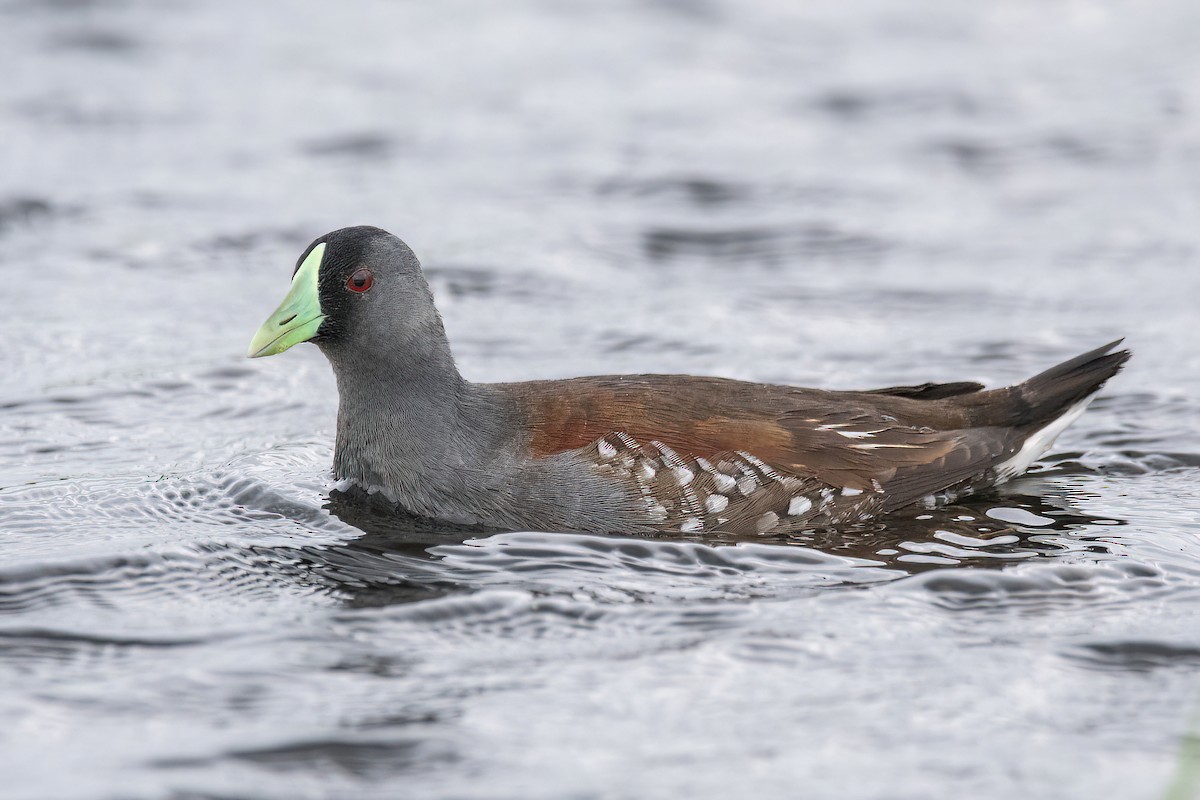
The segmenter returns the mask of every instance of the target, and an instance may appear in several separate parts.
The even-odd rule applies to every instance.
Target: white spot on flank
[[[643,480],[649,481],[655,477],[656,471],[653,465],[650,461],[642,461],[639,465],[640,474]]]
[[[734,489],[736,485],[736,481],[731,477],[719,471],[707,460],[701,457],[697,457],[695,461],[698,466],[708,474],[711,475],[717,491],[721,493],[726,493]]]
[[[681,486],[686,486],[694,479],[694,473],[685,467],[674,467],[672,471],[677,482]]]
[[[705,505],[709,513],[716,513],[724,510],[730,502],[726,496],[719,494],[711,494],[705,500]]]
[[[703,530],[703,521],[696,517],[687,517],[680,526],[680,532],[693,532]]]
[[[862,490],[850,487],[845,487],[841,489],[841,495],[849,497],[850,496],[856,496],[862,494]]]
[[[797,496],[790,499],[787,513],[791,516],[797,516],[805,513],[812,509],[812,502],[808,498],[801,496]]]
[[[598,444],[598,451],[601,458],[605,460],[610,459],[616,455],[617,451],[616,447],[612,444],[605,440],[600,440]]]
[[[779,523],[779,518],[777,514],[773,512],[767,512],[760,517],[756,522],[756,529],[758,533],[764,533],[769,531],[775,527]]]
[[[734,489],[737,485],[737,481],[730,476],[718,472],[713,474],[714,483],[718,491],[723,492],[728,492]]]
[[[847,431],[837,430],[836,433],[846,438],[857,439],[866,438],[870,438],[874,435],[870,432],[860,431]]]
[[[660,441],[654,440],[651,443],[653,447],[659,450],[664,463],[669,466],[674,467],[682,466],[684,462],[675,451]]]
[[[749,495],[757,489],[759,485],[757,480],[752,477],[748,477],[736,482],[737,488],[744,495]]]
[[[771,467],[761,460],[745,451],[737,451],[738,454],[748,462],[756,467],[767,477],[771,479],[778,480],[779,476]]]

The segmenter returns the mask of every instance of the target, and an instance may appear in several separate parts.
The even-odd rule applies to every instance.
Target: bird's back
[[[497,384],[492,387],[509,397],[523,422],[527,456],[536,460],[572,452],[611,472],[611,479],[627,483],[666,528],[739,530],[788,529],[853,520],[896,509],[938,493],[961,491],[1010,477],[1047,449],[1060,429],[1054,426],[1084,404],[1130,357],[1127,351],[1112,352],[1116,342],[1063,363],[1016,386],[987,391],[975,383],[932,384],[865,391],[840,392],[682,375],[593,376],[566,380]]]

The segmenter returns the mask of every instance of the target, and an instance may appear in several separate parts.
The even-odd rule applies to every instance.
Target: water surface
[[[9,79],[0,82],[0,317],[0,773],[11,798],[302,797],[615,798],[1159,798],[1172,780],[1200,693],[1200,360],[1197,338],[1200,155],[1199,10],[1188,2],[835,3],[708,2],[440,4],[2,0],[0,30]],[[376,224],[402,235],[423,258],[463,372],[480,381],[633,371],[686,372],[844,389],[948,379],[1008,383],[1122,335],[1136,358],[1032,474],[994,493],[934,512],[909,512],[849,533],[742,540],[459,533],[396,518],[332,494],[328,471],[336,400],[328,366],[311,346],[253,364],[241,357],[249,337],[283,294],[294,258],[315,235],[347,224]]]

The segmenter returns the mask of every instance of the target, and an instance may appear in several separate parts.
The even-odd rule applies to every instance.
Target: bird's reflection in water
[[[778,544],[782,559],[792,547],[808,548],[832,555],[857,559],[874,568],[885,567],[900,577],[943,568],[998,569],[1032,559],[1065,557],[1102,558],[1110,552],[1111,528],[1125,523],[1111,517],[1093,517],[1076,508],[1068,497],[1027,494],[1011,488],[932,510],[915,509],[858,527],[835,530],[816,530],[787,536],[746,538],[665,534],[643,537],[596,537],[600,539],[637,538],[648,559],[654,559],[656,541],[665,547],[682,542],[720,548],[751,541],[761,545]],[[502,532],[477,526],[454,526],[398,512],[394,507],[365,493],[332,491],[325,508],[339,520],[363,532],[361,536],[336,545],[303,549],[302,558],[310,575],[334,586],[352,607],[366,607],[418,601],[473,589],[471,576],[461,575],[443,559],[448,550],[471,540],[481,540]],[[536,558],[536,548],[525,551],[524,557]]]
[[[501,532],[497,529],[474,525],[458,525],[410,514],[378,495],[372,495],[358,489],[345,490],[331,490],[324,508],[343,522],[364,532],[364,536],[354,540],[348,545],[388,552],[417,556],[425,555],[428,547],[461,543],[471,538],[481,537]]]
[[[985,492],[970,499],[931,510],[910,510],[897,513],[854,532],[821,530],[792,538],[794,542],[834,554],[881,561],[910,573],[948,567],[1002,568],[1016,561],[1039,557],[1053,558],[1089,550],[1098,553],[1109,552],[1103,540],[1112,535],[1110,527],[1126,523],[1111,517],[1093,517],[1072,506],[1070,499],[1009,492]]]
[[[361,536],[340,543],[302,547],[297,555],[305,580],[316,582],[342,596],[351,607],[374,607],[427,600],[466,589],[429,549],[436,546],[460,544],[471,538],[488,535],[495,531],[474,527],[455,527],[398,511],[395,507],[361,491],[344,492],[333,490],[323,508],[342,522],[362,532]]]

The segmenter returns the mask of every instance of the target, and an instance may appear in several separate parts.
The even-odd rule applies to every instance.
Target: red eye
[[[346,285],[349,290],[358,293],[363,293],[369,290],[373,284],[373,274],[369,269],[361,268],[352,274],[348,279]]]

